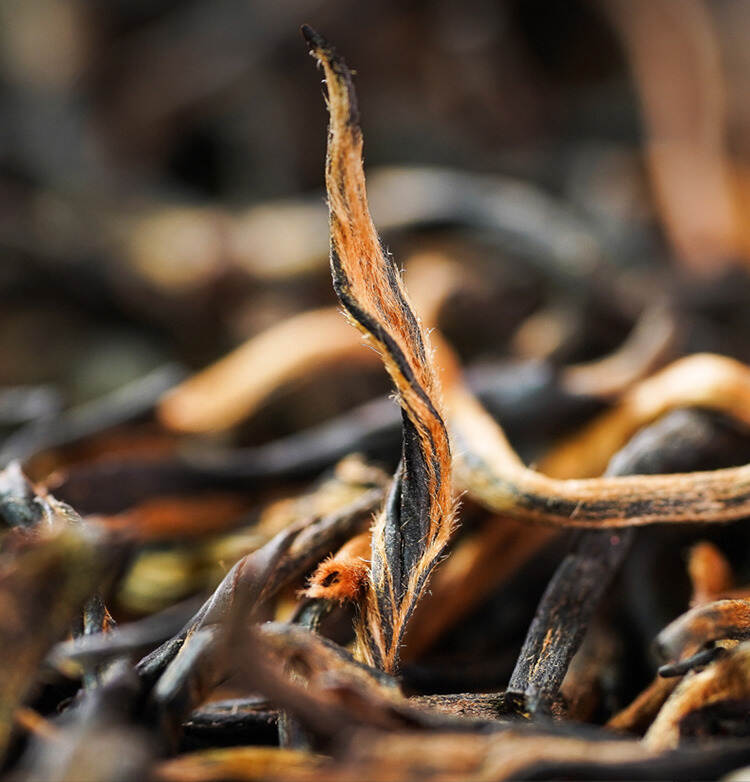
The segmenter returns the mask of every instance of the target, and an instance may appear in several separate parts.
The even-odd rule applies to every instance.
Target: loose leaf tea
[[[402,457],[386,504],[373,526],[370,577],[362,603],[362,615],[357,629],[362,653],[367,660],[389,672],[398,668],[399,650],[408,621],[453,530],[454,505],[451,480],[451,457],[448,433],[440,409],[440,390],[428,340],[407,298],[398,268],[383,248],[374,227],[367,203],[362,158],[362,136],[355,94],[349,69],[326,41],[308,27],[301,28],[312,53],[325,71],[330,118],[326,170],[331,240],[331,267],[334,289],[351,322],[363,333],[366,343],[379,353],[395,385],[402,410]]]
[[[408,10],[376,0],[351,14],[325,0],[315,8],[358,71],[308,24],[297,34],[299,4],[97,4],[40,2],[0,7],[4,33],[0,208],[0,759],[8,779],[265,781],[486,782],[521,779],[729,779],[750,769],[750,240],[743,227],[749,191],[737,141],[747,136],[747,112],[737,105],[750,72],[737,42],[750,30],[750,11],[700,0],[573,3],[538,15],[526,3],[420,3]],[[324,78],[322,108],[305,45]]]

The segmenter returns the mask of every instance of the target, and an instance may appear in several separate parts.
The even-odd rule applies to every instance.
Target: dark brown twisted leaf
[[[331,239],[330,256],[334,288],[351,322],[363,333],[366,343],[379,353],[397,391],[402,410],[402,458],[387,503],[373,529],[370,579],[364,595],[358,633],[362,652],[367,661],[390,672],[398,666],[398,651],[407,622],[448,539],[453,526],[450,444],[443,418],[437,379],[426,336],[409,302],[397,267],[380,244],[368,207],[362,163],[362,141],[356,98],[349,69],[325,40],[307,26],[302,28],[311,52],[325,71],[330,116],[326,170]]]

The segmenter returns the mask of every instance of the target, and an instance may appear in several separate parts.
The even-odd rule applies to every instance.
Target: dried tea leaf
[[[451,459],[449,441],[443,418],[437,378],[427,338],[409,302],[398,269],[380,244],[368,207],[362,163],[362,139],[351,72],[324,39],[306,26],[302,29],[311,52],[325,71],[330,117],[326,171],[331,239],[331,266],[334,288],[351,322],[363,333],[366,343],[378,352],[397,389],[403,420],[402,458],[386,505],[373,528],[371,570],[357,630],[362,654],[368,661],[390,672],[398,667],[398,652],[409,618],[452,531],[454,507],[451,486]]]
[[[309,585],[303,594],[310,598],[332,600],[343,603],[349,600],[357,601],[367,581],[369,569],[369,557],[371,549],[371,533],[365,532],[356,536],[349,541],[334,554],[324,560],[316,569],[310,579]]]

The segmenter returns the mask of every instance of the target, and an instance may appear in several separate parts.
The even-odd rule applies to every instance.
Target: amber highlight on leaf
[[[744,701],[750,698],[750,644],[745,643],[732,650],[724,657],[717,660],[702,671],[690,674],[683,679],[662,708],[646,734],[643,743],[650,751],[661,751],[676,748],[680,740],[680,725],[690,713],[726,701]]]
[[[358,600],[366,584],[369,572],[369,564],[371,545],[371,535],[369,531],[358,535],[344,545],[334,554],[323,561],[318,567],[310,579],[309,587],[302,593],[307,597],[332,600],[341,603]]]
[[[377,354],[363,348],[361,341],[341,317],[337,308],[331,307],[299,313],[274,325],[251,338],[215,363],[166,392],[160,400],[157,411],[161,422],[172,431],[196,433],[223,431],[254,415],[275,391],[286,384],[304,377],[312,372],[350,361],[366,368],[379,360]],[[421,315],[428,327],[435,323],[444,302],[466,279],[466,273],[442,253],[417,253],[409,261],[406,275]]]
[[[380,243],[369,211],[362,160],[362,138],[354,89],[349,69],[322,37],[306,26],[301,29],[313,57],[324,67],[330,118],[326,167],[331,239],[330,255],[334,289],[349,319],[363,333],[366,343],[378,352],[395,385],[403,415],[403,439],[402,458],[388,502],[373,527],[371,573],[364,597],[358,631],[360,650],[367,661],[390,672],[398,666],[398,651],[408,620],[452,532],[454,509],[451,482],[451,456],[447,431],[443,419],[437,378],[427,337],[410,304],[399,271]]]
[[[638,381],[644,378],[668,360],[670,352],[674,351],[679,329],[677,318],[670,309],[660,304],[647,308],[639,318],[624,342],[613,352],[595,360],[569,366],[562,370],[562,381],[566,389],[574,393],[613,399]]]
[[[665,659],[678,661],[712,642],[728,639],[741,640],[750,638],[750,599],[722,599],[703,605],[699,605],[683,614],[661,631],[657,639],[657,644]]]
[[[438,350],[452,436],[457,455],[455,473],[457,486],[486,508],[514,519],[563,527],[610,528],[640,526],[658,523],[718,523],[738,520],[750,515],[750,464],[739,467],[685,473],[561,479],[549,477],[526,466],[513,449],[501,427],[480,404],[463,381],[457,360],[449,347],[434,334],[433,338]],[[677,376],[686,381],[700,364],[707,368],[728,368],[727,385],[710,388],[710,382],[701,387],[699,394],[707,406],[738,414],[744,422],[748,413],[741,409],[740,400],[750,401],[750,387],[740,375],[750,379],[750,368],[730,359],[706,354],[694,356],[672,365],[654,377]],[[663,413],[661,400],[655,399],[652,405]],[[691,368],[688,376],[684,376],[679,366]]]
[[[305,751],[275,747],[245,746],[205,750],[184,754],[164,761],[155,769],[155,779],[161,782],[212,782],[229,779],[293,778],[297,775],[311,775],[316,772],[322,761],[321,757]]]
[[[637,431],[671,410],[684,407],[698,407],[711,409],[727,415],[750,427],[750,368],[738,360],[716,354],[702,353],[681,358],[631,388],[611,410],[600,415],[573,437],[556,448],[540,465],[540,471],[552,477],[586,478],[602,474],[609,460]]]
[[[704,541],[694,545],[690,551],[687,567],[692,586],[691,606],[703,605],[714,600],[733,585],[733,575],[730,564],[715,545],[709,542]],[[606,726],[619,731],[644,733],[667,699],[681,682],[677,676],[667,678],[657,675],[650,685],[645,689],[626,707],[610,718]]]
[[[688,562],[688,569],[693,591],[691,605],[703,604],[715,599],[732,588],[734,579],[731,567],[727,560],[714,544],[704,541],[694,545],[690,552]]]
[[[643,734],[651,723],[667,699],[675,689],[680,681],[678,677],[666,678],[657,675],[654,680],[629,704],[610,718],[606,724],[607,728],[618,731]]]

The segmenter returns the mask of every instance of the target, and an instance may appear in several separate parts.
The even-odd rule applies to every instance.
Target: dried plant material
[[[99,523],[107,529],[129,535],[142,541],[200,537],[223,531],[239,518],[243,512],[248,510],[248,502],[237,496],[217,494],[212,496],[192,497],[188,499],[168,496],[151,499],[122,513],[101,518]]]
[[[667,360],[674,349],[678,333],[678,326],[674,313],[664,306],[658,305],[645,311],[639,318],[627,338],[620,347],[603,358],[566,367],[562,371],[562,384],[572,393],[597,397],[614,397],[624,392],[634,383],[649,375]],[[586,476],[564,475],[555,477],[582,477]]]
[[[594,720],[596,712],[604,699],[605,682],[616,668],[616,659],[620,650],[610,627],[595,620],[590,627],[580,647],[572,658],[570,664],[560,687],[560,693],[567,718],[578,722],[589,722]]]
[[[357,735],[347,756],[340,761],[320,758],[297,750],[249,751],[257,748],[239,748],[198,753],[186,756],[184,765],[177,759],[163,762],[160,767],[167,775],[156,779],[216,782],[223,780],[254,782],[258,780],[286,780],[290,782],[313,782],[322,778],[337,782],[365,779],[375,782],[410,782],[417,779],[433,782],[504,782],[511,779],[580,777],[601,779],[622,778],[660,780],[675,774],[688,779],[691,775],[711,776],[717,768],[724,770],[736,767],[746,755],[735,745],[704,750],[693,748],[659,754],[634,741],[590,740],[574,737],[526,735],[519,731],[509,731],[503,735],[487,736],[440,732],[432,736],[411,732],[384,734],[370,732]]]
[[[390,398],[384,396],[366,403],[325,422],[257,446],[216,450],[192,448],[174,455],[158,458],[118,458],[72,465],[48,479],[48,485],[63,499],[86,513],[117,514],[156,495],[199,492],[208,489],[242,491],[267,484],[269,480],[309,478],[354,452],[363,452],[377,459],[388,459],[399,448],[401,428],[400,411]],[[551,365],[534,362],[502,362],[496,365],[477,365],[467,371],[467,382],[492,415],[499,419],[512,437],[546,438],[559,432],[567,423],[600,409],[601,402],[569,393],[560,384],[558,374]]]
[[[16,725],[30,734],[36,735],[48,741],[52,741],[59,740],[60,736],[57,728],[44,718],[37,712],[32,709],[24,707],[16,709],[14,717]]]
[[[278,779],[295,779],[296,771],[309,778],[322,763],[323,758],[312,753],[303,751],[283,748],[250,746],[208,750],[187,754],[162,762],[156,769],[154,779],[163,782],[224,782],[231,780],[251,782]]]
[[[679,683],[679,678],[665,678],[657,676],[629,705],[612,716],[605,726],[613,730],[631,733],[642,734],[646,731],[663,705]]]
[[[355,697],[404,705],[407,703],[396,680],[390,676],[354,660],[349,653],[334,643],[307,629],[290,624],[276,623],[265,623],[259,631],[268,648],[274,650],[276,659],[284,663],[288,672],[292,672],[297,680],[322,693],[327,692],[332,699],[340,698],[342,705]],[[337,695],[347,689],[348,695]]]
[[[645,748],[641,742],[540,735],[526,735],[520,731],[509,731],[503,735],[485,736],[451,732],[439,732],[432,736],[411,732],[384,734],[367,731],[355,736],[348,754],[340,761],[320,758],[292,750],[275,750],[266,754],[252,753],[244,748],[192,754],[184,765],[175,760],[164,762],[160,768],[168,772],[167,780],[192,779],[191,773],[197,768],[197,780],[211,782],[222,780],[286,780],[290,782],[313,782],[323,777],[334,782],[348,782],[353,779],[366,779],[375,782],[408,782],[417,779],[433,782],[503,782],[510,779],[579,777],[603,779],[623,777],[658,780],[677,773],[680,779],[694,774],[711,776],[715,769],[733,769],[745,756],[737,745],[703,750],[694,748],[660,754]]]
[[[159,676],[180,650],[188,637],[203,627],[225,622],[229,619],[236,601],[240,599],[247,610],[256,611],[263,602],[271,597],[294,579],[301,576],[318,562],[338,544],[364,525],[383,500],[383,490],[372,489],[363,493],[352,504],[329,515],[303,520],[280,532],[264,546],[239,560],[227,574],[211,596],[201,607],[182,630],[139,662],[139,672],[147,679],[152,680]]]
[[[573,312],[567,307],[553,305],[534,312],[524,320],[514,334],[511,343],[514,355],[526,360],[546,361],[552,358],[556,351],[560,350],[566,342],[573,339],[577,330],[581,327],[580,316]]]
[[[406,257],[404,276],[406,288],[424,329],[429,330],[437,325],[441,311],[447,300],[454,294],[469,285],[478,283],[478,279],[474,278],[472,273],[447,254],[435,251],[422,251]]]
[[[140,649],[148,649],[169,638],[180,630],[193,615],[196,601],[192,599],[163,611],[129,623],[124,623],[105,631],[83,635],[55,644],[46,659],[46,664],[59,670],[72,678],[85,666],[100,665],[119,657],[127,656]]]
[[[510,729],[502,733],[488,736],[443,732],[428,735],[403,733],[385,734],[354,745],[349,761],[348,773],[369,779],[406,781],[412,779],[424,779],[440,782],[459,779],[474,782],[489,780],[493,782],[523,778],[540,772],[553,778],[566,776],[564,769],[580,765],[594,769],[646,761],[657,754],[634,741],[587,741],[581,738],[544,735],[530,735]]]
[[[486,521],[482,531],[459,541],[447,562],[441,567],[431,585],[430,592],[420,604],[410,625],[409,642],[404,651],[404,659],[414,659],[445,628],[463,611],[469,609],[489,588],[507,576],[509,571],[518,566],[551,539],[557,533],[542,527],[533,527],[505,518]],[[641,445],[641,451],[653,451],[658,456],[659,445],[664,438],[663,426],[654,431],[654,442]],[[686,422],[680,421],[677,429],[682,433]]]
[[[240,744],[274,746],[278,740],[278,711],[261,695],[250,695],[244,697],[213,700],[213,698],[192,711],[182,726],[185,738],[192,743],[196,742],[196,747],[211,746],[219,741],[229,738]]]
[[[243,622],[236,622],[230,627],[227,648],[232,652],[232,666],[236,679],[246,690],[263,694],[277,707],[293,716],[317,741],[317,746],[328,747],[346,741],[355,727],[362,726],[383,730],[396,730],[430,722],[424,711],[412,708],[398,693],[389,676],[356,662],[343,650],[336,650],[334,645],[321,640],[309,631],[298,627],[276,630],[271,626],[268,639],[255,628],[248,628]],[[299,661],[295,676],[290,676],[277,653],[283,643],[284,634],[289,637],[297,655],[285,652],[289,665]],[[307,677],[307,685],[300,681],[301,677]],[[331,678],[327,677],[326,670],[330,670]],[[322,660],[316,659],[322,652]]]
[[[233,605],[239,594],[253,611],[258,609],[262,600],[273,594],[273,589],[269,588],[268,579],[273,574],[280,559],[288,550],[292,542],[300,534],[300,525],[281,532],[264,546],[239,560],[227,574],[211,596],[180,631],[140,661],[138,668],[140,674],[147,679],[154,680],[168,667],[194,634],[200,629],[225,622],[230,613]]]
[[[127,262],[138,276],[155,288],[176,293],[184,292],[211,283],[224,270],[224,235],[227,229],[228,217],[217,210],[202,207],[190,208],[164,206],[151,209],[146,215],[116,220],[109,228],[115,235],[121,234],[124,246],[122,250]]]
[[[3,642],[0,646],[0,755],[5,753],[12,729],[15,710],[33,689],[37,668],[53,644],[60,640],[68,631],[89,595],[93,592],[108,563],[95,535],[88,529],[59,520],[53,526],[37,531],[32,539],[16,539],[18,549],[12,558],[6,557],[0,569],[0,598],[4,607],[0,629]]]
[[[500,584],[509,578],[533,555],[552,539],[556,532],[540,526],[534,527],[506,518],[491,517],[476,531],[458,540],[450,555],[437,571],[410,622],[408,638],[402,652],[402,658],[406,661],[416,659],[461,618],[469,613]]]
[[[378,361],[374,352],[363,349],[361,341],[341,317],[337,309],[330,308],[301,313],[285,320],[252,338],[219,361],[168,392],[161,400],[158,410],[161,421],[172,430],[186,432],[209,432],[227,429],[252,415],[273,392],[283,385],[334,363],[353,362],[366,366]],[[416,300],[422,305],[419,310],[429,325],[433,325],[445,298],[457,288],[461,278],[454,263],[441,255],[424,255],[416,257],[411,275],[418,295]]]
[[[568,442],[561,445],[541,463],[539,470],[552,477],[587,478],[601,473],[612,456],[636,431],[672,409],[683,407],[703,407],[721,412],[746,425],[750,424],[750,368],[732,358],[710,354],[695,354],[678,360],[635,386],[612,409],[594,420]]]
[[[399,272],[380,244],[367,206],[362,159],[362,137],[351,75],[343,62],[322,38],[305,26],[303,30],[312,54],[325,69],[330,119],[325,183],[329,200],[331,240],[331,266],[335,290],[350,319],[380,355],[396,387],[403,412],[403,457],[386,506],[373,526],[371,576],[362,606],[362,617],[357,629],[362,653],[368,661],[390,672],[398,666],[398,651],[409,618],[452,531],[454,510],[451,483],[451,457],[447,431],[440,412],[440,393],[427,339],[406,297]]]
[[[637,741],[607,740],[603,737],[589,738],[533,734],[519,730],[508,730],[501,734],[487,735],[442,731],[429,735],[413,731],[394,733],[363,732],[353,735],[348,753],[341,759],[321,758],[291,750],[275,750],[267,755],[252,753],[244,748],[212,753],[194,753],[184,765],[175,760],[164,762],[161,767],[171,774],[165,779],[193,779],[190,774],[197,765],[200,780],[288,780],[292,782],[312,782],[323,777],[334,782],[347,782],[352,779],[366,779],[375,782],[406,782],[417,779],[433,782],[452,782],[459,779],[469,782],[503,782],[511,779],[580,777],[602,779],[622,777],[659,780],[677,774],[681,777],[710,775],[717,768],[734,768],[744,755],[737,745],[704,750],[693,748],[660,754]],[[256,776],[256,767],[262,775]]]
[[[325,210],[316,194],[308,198],[263,203],[234,213],[216,209],[164,205],[155,207],[145,214],[104,226],[106,232],[115,234],[126,264],[151,288],[173,295],[202,288],[231,270],[259,279],[279,282],[324,268],[328,247]],[[370,172],[368,186],[373,213],[382,232],[400,231],[415,226],[455,224],[485,231],[496,245],[519,254],[522,259],[564,280],[588,278],[600,265],[604,254],[599,240],[586,223],[562,201],[522,181],[495,175],[485,175],[437,166],[405,166],[377,168]],[[50,230],[44,224],[38,230]]]
[[[44,418],[48,419],[60,412],[62,401],[60,394],[54,387],[46,385],[22,385],[9,387],[0,387],[0,426],[7,427],[19,425]]]
[[[452,223],[473,227],[488,234],[492,242],[502,248],[510,249],[526,262],[567,283],[586,281],[603,264],[603,251],[600,241],[578,216],[554,198],[517,180],[495,176],[484,176],[437,166],[429,167],[406,166],[375,169],[369,176],[370,200],[377,224],[384,230],[407,224]]]
[[[729,564],[717,548],[711,543],[701,542],[691,548],[688,561],[688,572],[692,585],[691,606],[704,605],[720,596],[720,594],[731,587],[733,578]],[[642,734],[646,731],[660,709],[679,683],[680,678],[657,676],[629,705],[611,717],[607,723],[607,727],[621,731]]]
[[[678,257],[693,271],[708,275],[719,272],[746,251],[728,160],[724,98],[724,80],[718,39],[708,6],[699,0],[688,0],[677,7],[668,0],[628,2],[624,0],[607,0],[602,5],[611,18],[624,46],[639,94],[648,137],[646,149],[647,161],[662,221]]]
[[[175,364],[166,364],[102,397],[69,410],[51,420],[44,419],[32,422],[16,431],[4,441],[0,450],[0,467],[15,459],[25,462],[43,450],[69,444],[138,418],[153,410],[155,404],[162,394],[183,379],[184,370]]]
[[[330,600],[340,603],[351,601],[358,601],[369,577],[369,560],[371,549],[371,532],[365,532],[353,538],[340,549],[321,563],[311,577],[308,586],[303,593],[305,597]]]
[[[707,542],[700,542],[691,548],[688,561],[688,572],[692,586],[692,592],[691,606],[702,605],[715,599],[732,588],[734,579],[731,567],[726,558],[714,544]]]
[[[432,710],[449,715],[488,721],[497,721],[502,708],[504,697],[504,693],[459,693],[455,694],[424,695],[412,696],[409,699],[410,703]]]
[[[288,554],[280,563],[274,578],[274,584],[279,587],[302,575],[319,562],[325,556],[353,534],[363,529],[371,519],[374,512],[383,501],[384,491],[380,488],[373,488],[361,493],[355,500],[329,513],[304,520],[298,535],[291,545]]]
[[[45,510],[31,483],[23,473],[18,462],[14,461],[0,472],[0,520],[5,527],[31,528],[41,521],[45,514]]]
[[[137,702],[141,692],[139,680],[128,661],[119,660],[106,670],[95,688],[83,691],[67,709],[64,716],[56,719],[57,737],[51,742],[36,737],[28,747],[20,763],[25,779],[58,779],[66,782],[81,779],[114,780],[119,778],[134,779],[145,776],[158,751],[158,743],[152,731],[133,724],[128,717],[137,707]]]
[[[418,779],[434,782],[452,782],[459,779],[469,782],[501,782],[520,779],[634,779],[697,778],[710,777],[736,767],[747,754],[747,748],[731,741],[719,742],[713,747],[691,746],[661,753],[647,747],[641,741],[613,740],[602,734],[582,736],[546,735],[520,729],[510,729],[494,735],[469,735],[447,731],[430,735],[407,732],[354,737],[352,750],[338,776],[331,774],[332,780],[359,778],[396,782]]]
[[[181,720],[199,703],[226,672],[224,649],[226,626],[230,619],[242,609],[246,622],[255,619],[266,601],[277,592],[283,582],[279,579],[280,563],[285,556],[288,560],[291,546],[305,525],[296,525],[289,529],[281,532],[266,545],[237,562],[211,596],[188,623],[174,636],[141,661],[138,667],[140,675],[148,681],[159,677],[151,697],[166,732],[174,734]]]
[[[750,637],[750,600],[742,599],[725,599],[702,605],[698,605],[676,619],[661,631],[657,639],[658,648],[666,660],[679,661],[687,656],[692,655],[712,642],[728,639],[740,640]]]
[[[260,533],[270,536],[301,520],[313,517],[321,517],[335,512],[356,501],[365,492],[374,488],[387,489],[390,484],[390,477],[380,468],[368,464],[357,455],[351,455],[340,461],[335,467],[332,476],[318,483],[311,491],[292,497],[288,497],[272,502],[263,509],[258,520],[257,529]]]
[[[181,722],[195,706],[206,698],[212,689],[226,673],[221,657],[223,636],[221,627],[215,623],[197,628],[189,632],[179,650],[160,676],[151,693],[150,700],[159,723],[159,727],[163,734],[174,742],[178,738]]]
[[[270,393],[284,383],[303,376],[312,370],[334,361],[352,361],[371,364],[374,357],[355,340],[335,309],[324,309],[303,313],[284,321],[241,346],[215,364],[166,394],[159,405],[159,416],[164,425],[176,431],[193,432],[221,431],[246,418]]]
[[[380,467],[367,463],[359,454],[351,454],[336,464],[334,471],[334,479],[344,485],[370,488],[375,487],[388,488],[391,478]]]
[[[81,523],[81,518],[75,510],[49,493],[44,486],[36,486],[26,477],[18,462],[14,461],[0,472],[0,532],[8,529],[16,530],[17,534],[9,536],[9,540],[24,541],[23,532],[28,532],[33,537],[34,533],[55,528],[65,523],[78,527]]]
[[[298,719],[308,732],[322,741],[319,745],[345,747],[355,728],[363,727],[373,731],[424,730],[446,729],[495,731],[504,727],[489,710],[489,702],[500,697],[467,695],[430,698],[407,698],[402,694],[399,682],[390,675],[355,660],[347,651],[313,631],[299,626],[280,623],[268,623],[258,628],[233,627],[233,652],[252,650],[252,666],[243,657],[235,666],[239,679],[246,687],[263,694],[272,702]],[[468,708],[455,707],[457,702],[463,702]],[[452,700],[455,708],[446,705]]]
[[[524,703],[532,712],[561,708],[557,702],[564,679],[570,672],[570,666],[608,586],[621,566],[633,543],[635,530],[629,529],[617,533],[602,531],[577,531],[570,548],[550,580],[533,619],[508,685],[509,692],[522,694]],[[675,411],[640,432],[611,460],[607,475],[646,474],[650,472],[669,472],[676,468],[700,468],[712,454],[715,432],[710,429],[707,438],[703,426],[693,426],[683,418],[690,411]],[[735,454],[730,446],[722,457],[731,461]],[[692,412],[692,417],[701,423],[701,413]],[[678,428],[671,425],[674,418],[680,419]],[[600,663],[606,663],[606,655],[600,655]]]
[[[750,514],[750,464],[740,467],[671,475],[656,475],[574,479],[554,479],[526,467],[512,448],[500,427],[482,407],[462,382],[455,360],[451,362],[448,346],[440,347],[441,364],[444,368],[444,390],[457,457],[455,473],[457,486],[490,510],[520,520],[565,527],[611,528],[638,526],[657,523],[698,523],[735,521]],[[739,396],[728,399],[727,406],[739,411],[744,388],[739,388]],[[737,378],[735,367],[730,369],[733,379]]]
[[[620,566],[632,543],[632,530],[626,530],[622,533],[593,532],[582,531],[575,536],[570,550],[563,559],[550,581],[534,615],[507,687],[510,693],[521,695],[522,707],[532,713],[559,712],[561,708],[560,689],[606,590]]]
[[[633,91],[605,89],[625,72],[607,27],[612,6],[626,17],[625,2],[571,3],[559,14],[534,14],[522,3],[416,3],[406,18],[387,0],[374,0],[365,23],[346,29],[375,97],[376,159],[472,157],[475,171],[496,169],[508,139],[525,141],[512,166],[527,182],[436,167],[401,166],[363,175],[363,145],[350,72],[328,44],[307,28],[304,34],[327,84],[329,115],[326,197],[297,195],[315,155],[307,115],[311,81],[300,52],[286,46],[300,4],[168,3],[157,14],[133,12],[128,3],[97,4],[87,40],[107,65],[89,62],[81,89],[31,94],[0,66],[0,103],[11,122],[0,177],[0,241],[5,249],[0,338],[0,453],[26,455],[34,484],[12,462],[0,477],[0,624],[10,627],[0,641],[0,688],[11,718],[2,770],[15,780],[259,779],[292,782],[490,782],[508,779],[716,779],[750,762],[750,707],[742,642],[747,636],[750,517],[750,266],[714,255],[720,243],[706,238],[704,270],[727,272],[709,281],[669,258],[632,126]],[[741,30],[750,30],[750,6],[687,0],[685,19],[663,36],[667,48],[721,32],[728,88],[742,91]],[[403,53],[418,66],[433,117],[419,119],[402,63],[386,62],[382,52]],[[683,120],[708,84],[687,67],[669,102]],[[88,541],[89,555],[31,560],[62,532]],[[689,599],[685,565],[692,582],[692,610],[662,634],[668,659],[650,686],[658,633]],[[647,18],[668,19],[667,0],[633,0],[636,36]],[[147,382],[150,366],[196,368],[185,384]],[[556,129],[589,126],[606,92],[608,120],[586,141]],[[68,156],[67,136],[82,129],[101,155]],[[578,448],[575,458],[541,462],[561,437]],[[56,0],[33,0],[31,16],[44,31]],[[711,204],[690,233],[696,250],[718,204]],[[192,206],[161,200],[153,185],[195,199]],[[257,335],[212,367],[239,335]],[[338,303],[322,275],[327,254]],[[733,140],[750,120],[734,111]],[[263,203],[264,193],[286,191],[290,200]],[[722,139],[716,169],[729,172]],[[515,110],[497,109],[498,87]],[[33,399],[42,383],[56,399]],[[394,264],[379,236],[394,242]],[[563,102],[568,123],[554,121]]]
[[[680,737],[680,724],[691,712],[724,701],[750,698],[750,645],[742,644],[709,665],[705,670],[688,674],[682,681],[664,705],[644,737],[645,744],[650,748],[659,751],[675,748],[678,744]]]

